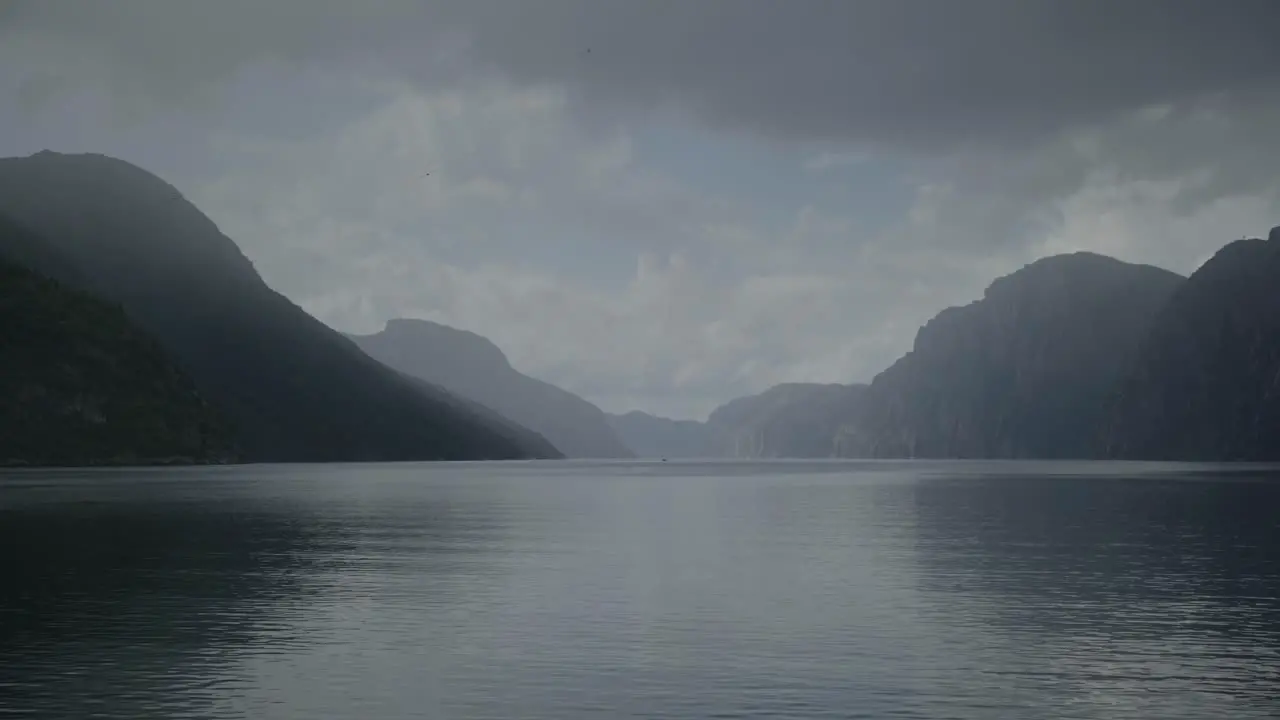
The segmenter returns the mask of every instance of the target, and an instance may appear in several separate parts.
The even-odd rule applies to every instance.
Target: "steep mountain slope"
[[[918,332],[912,351],[874,379],[862,399],[856,431],[841,439],[841,455],[864,457],[995,458],[1084,458],[1101,453],[1103,423],[1110,397],[1156,315],[1185,279],[1173,273],[1149,266],[1133,265],[1088,252],[1044,258],[992,283],[980,301],[942,311]]]
[[[0,215],[0,399],[0,465],[70,465],[228,462],[237,459],[230,429],[223,418],[198,395],[194,386],[153,339],[136,328],[121,309],[17,264],[37,259],[40,264],[69,267],[30,233]]]
[[[46,278],[58,278],[62,280],[62,285],[87,285],[87,279],[65,255],[58,251],[46,240],[27,227],[8,216],[0,213],[0,259]]]
[[[435,384],[466,398],[476,401],[521,425],[540,433],[568,457],[589,458],[625,458],[634,456],[609,426],[603,411],[580,397],[553,385],[522,374],[512,367],[504,353],[488,339],[473,333],[423,320],[393,319],[378,333],[350,338],[369,355],[392,368]]]
[[[723,451],[712,432],[705,423],[693,420],[677,420],[656,416],[639,411],[632,411],[624,414],[608,414],[607,419],[612,428],[627,446],[633,450],[638,457],[647,459],[668,458],[681,458],[688,459],[721,457]]]
[[[541,434],[508,418],[486,406],[417,377],[388,368],[415,387],[420,393],[461,416],[482,424],[486,429],[518,447],[533,449],[529,459],[564,459],[565,455]]]
[[[1280,460],[1280,229],[1272,229],[1267,239],[1240,240],[1226,246],[1187,279],[1157,316],[1123,384],[1107,427],[1107,450],[1113,457],[1179,460]]]
[[[551,443],[528,433],[518,437],[436,388],[433,393],[381,364],[266,285],[234,243],[171,186],[130,163],[99,155],[65,155],[45,151],[29,157],[0,159],[0,210],[39,233],[83,275],[83,287],[98,296],[120,304],[136,324],[156,338],[189,374],[204,397],[222,411],[236,428],[245,458],[252,461],[350,461],[559,457]]]
[[[842,427],[854,421],[866,385],[789,383],[777,385],[760,394],[736,399],[716,409],[708,418],[707,426],[716,435],[721,454],[731,457],[754,458],[819,458],[835,456]]]

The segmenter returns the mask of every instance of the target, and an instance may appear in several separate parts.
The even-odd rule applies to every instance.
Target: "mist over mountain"
[[[1180,275],[1150,266],[1134,265],[1088,252],[1044,258],[992,283],[980,301],[942,311],[919,330],[912,350],[873,380],[863,396],[851,433],[841,440],[840,454],[853,457],[989,458],[1089,458],[1101,454],[1101,432],[1112,395],[1157,314],[1184,281]]]
[[[786,383],[774,386],[759,394],[734,399],[716,408],[705,422],[668,419],[637,411],[609,417],[611,424],[639,456],[650,458],[822,458],[835,456],[842,428],[855,417],[858,400],[866,385]]]
[[[945,309],[919,330],[912,349],[867,385],[789,383],[723,404],[703,422],[670,420],[639,412],[611,416],[584,399],[515,370],[501,350],[480,335],[425,321],[393,320],[373,335],[343,337],[267,286],[238,247],[170,185],[134,165],[101,155],[44,153],[0,160],[0,259],[6,260],[6,310],[24,317],[6,341],[26,332],[36,353],[64,354],[83,365],[57,380],[31,374],[49,363],[11,353],[24,409],[35,412],[30,388],[60,385],[60,407],[121,407],[102,383],[136,390],[141,417],[132,427],[157,427],[154,445],[138,445],[126,431],[114,439],[118,457],[218,460],[237,455],[248,461],[487,459],[542,457],[755,458],[818,457],[1280,459],[1280,300],[1280,228],[1261,238],[1230,243],[1190,277],[1085,252],[1044,258],[993,282],[976,303]],[[87,440],[84,452],[66,462],[112,462],[104,444]],[[56,431],[47,407],[44,436],[94,437],[89,426]],[[158,379],[148,389],[122,369],[136,360]]]
[[[387,322],[384,330],[374,334],[348,336],[362,349],[372,357],[397,370],[435,384],[487,407],[523,426],[538,432],[569,458],[629,458],[635,455],[620,439],[603,411],[575,394],[521,373],[512,367],[504,353],[490,340],[474,333],[423,320],[394,319]]]
[[[706,424],[717,437],[723,455],[739,458],[823,458],[836,456],[840,437],[846,425],[855,419],[866,385],[787,383],[774,386],[759,394],[736,399],[721,406],[711,413]]]
[[[722,448],[716,441],[716,435],[702,422],[694,420],[678,420],[657,416],[640,411],[632,411],[622,414],[607,414],[607,421],[621,439],[639,458],[650,459],[666,458],[697,459],[721,457]]]
[[[786,384],[721,405],[703,424],[681,426],[685,437],[699,437],[704,455],[724,457],[876,457],[1056,459],[1113,457],[1130,459],[1211,461],[1280,460],[1280,227],[1265,239],[1242,240],[1225,246],[1189,278],[1161,269],[1083,252],[1044,258],[992,283],[978,302],[943,310],[919,330],[913,349],[865,386]]]
[[[0,399],[0,465],[78,465],[229,462],[238,458],[228,423],[197,392],[194,385],[153,339],[137,328],[120,308],[58,282],[31,267],[69,268],[68,264],[32,233],[0,215]]]
[[[533,433],[493,419],[440,388],[413,381],[370,358],[352,343],[267,286],[237,246],[173,187],[135,165],[99,154],[67,155],[45,151],[28,157],[0,159],[0,210],[43,237],[69,266],[60,269],[42,260],[55,277],[122,307],[132,322],[155,338],[192,379],[202,396],[229,419],[246,461],[338,461],[504,459],[561,456],[549,442]]]
[[[1272,228],[1267,239],[1247,239],[1229,243],[1191,275],[1156,316],[1122,385],[1106,430],[1107,452],[1114,457],[1127,458],[1199,461],[1233,460],[1280,461],[1280,227]]]

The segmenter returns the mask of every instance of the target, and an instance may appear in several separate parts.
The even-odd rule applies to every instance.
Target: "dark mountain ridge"
[[[1106,454],[1119,458],[1202,461],[1243,460],[1280,461],[1280,229],[1272,228],[1267,239],[1245,239],[1224,246],[1180,287],[1156,317],[1121,387],[1106,429]]]
[[[239,458],[228,423],[197,392],[194,384],[170,359],[159,344],[135,326],[120,308],[47,277],[35,268],[58,268],[71,273],[70,265],[26,229],[0,215],[0,399],[0,465],[78,465],[231,462]]]
[[[522,428],[496,424],[478,409],[439,388],[412,381],[381,364],[265,284],[237,246],[169,184],[126,162],[100,155],[66,155],[45,151],[29,157],[0,159],[0,210],[38,233],[75,267],[73,272],[53,270],[55,277],[122,306],[134,323],[157,339],[193,380],[201,393],[233,423],[246,460],[279,462],[500,459],[562,456],[547,440]]]
[[[632,434],[664,438],[658,448],[666,455],[677,441],[695,439],[702,457],[816,457],[831,449],[841,457],[1065,459],[1106,458],[1185,461],[1280,461],[1280,226],[1262,238],[1229,243],[1188,278],[1151,266],[1137,265],[1086,252],[1043,258],[991,283],[979,301],[941,311],[918,331],[912,349],[866,386],[784,385],[721,405],[705,423],[676,423],[633,413],[613,420],[630,443]]]
[[[1155,316],[1185,279],[1169,271],[1083,252],[1044,258],[990,284],[980,301],[942,311],[919,330],[912,350],[875,378],[863,396],[852,433],[841,441],[841,455],[859,457],[988,458],[1089,458],[1100,454],[1101,432],[1111,397]]]
[[[151,336],[174,366],[172,390],[189,377],[193,395],[227,420],[246,461],[485,459],[561,457],[560,444],[582,457],[736,457],[1120,458],[1198,460],[1280,460],[1280,232],[1227,245],[1190,278],[1085,252],[1044,258],[991,283],[978,302],[943,310],[919,330],[911,350],[866,386],[793,383],[724,404],[704,422],[666,420],[641,413],[608,416],[583,399],[514,371],[500,349],[480,336],[440,326],[393,320],[383,332],[352,341],[333,331],[266,286],[240,249],[171,186],[136,166],[104,156],[46,153],[0,160],[0,212],[14,218],[0,252],[13,266],[6,276],[32,307],[71,308],[61,293],[74,288],[123,311],[125,323],[110,337]],[[111,373],[109,364],[85,372]],[[161,359],[137,362],[158,369]]]

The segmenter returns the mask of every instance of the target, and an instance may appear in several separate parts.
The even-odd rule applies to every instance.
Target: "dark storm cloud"
[[[5,22],[13,29],[25,24],[42,31],[71,31],[135,62],[135,69],[180,85],[182,72],[203,80],[216,70],[200,64],[217,62],[223,70],[254,56],[321,57],[351,51],[401,72],[442,81],[438,49],[461,45],[473,62],[517,81],[563,83],[596,108],[636,109],[669,106],[716,124],[787,138],[885,142],[928,148],[974,141],[1013,141],[1108,118],[1137,107],[1210,98],[1230,100],[1275,89],[1280,80],[1280,2],[1269,0],[544,0],[381,1],[364,4],[295,0],[259,3],[123,0],[109,4],[33,0],[8,4]]]
[[[714,121],[781,136],[932,144],[1023,135],[1106,118],[1117,112],[1149,104],[1182,101],[1217,93],[1243,93],[1274,86],[1280,76],[1280,3],[1275,0],[962,0],[800,0],[651,1],[611,0],[555,0],[543,2],[488,4],[465,11],[474,30],[474,54],[525,80],[567,81],[588,95],[623,103],[647,104],[668,101]]]

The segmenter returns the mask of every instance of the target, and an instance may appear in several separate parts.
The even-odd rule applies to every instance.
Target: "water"
[[[849,718],[1276,718],[1280,701],[1280,476],[1264,468],[1024,463],[860,463],[618,464],[577,462],[455,465],[293,466],[175,470],[16,472],[0,475],[0,713],[19,717],[190,718]]]

